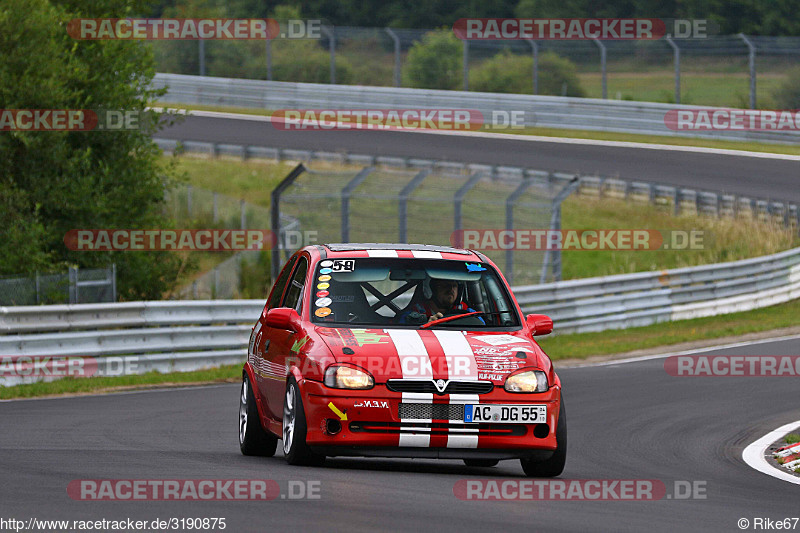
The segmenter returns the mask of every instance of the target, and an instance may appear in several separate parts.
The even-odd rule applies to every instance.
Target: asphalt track
[[[417,132],[377,131],[281,131],[265,120],[190,116],[181,122],[157,133],[160,138],[283,148],[302,149],[402,157],[411,157],[497,165],[519,166],[537,169],[617,176],[624,179],[653,182],[783,201],[800,202],[800,161],[717,154],[647,149],[628,147],[479,137],[464,135],[445,135]]]
[[[663,358],[614,365],[561,369],[569,417],[569,449],[566,470],[560,479],[652,479],[664,481],[670,494],[675,481],[704,482],[706,499],[638,501],[461,501],[454,496],[453,485],[461,479],[525,479],[517,461],[507,461],[494,468],[470,468],[457,461],[348,459],[330,459],[325,467],[289,467],[281,457],[257,458],[240,456],[237,439],[237,385],[0,403],[0,517],[83,520],[226,517],[227,531],[601,531],[739,531],[737,519],[761,517],[775,520],[800,516],[800,487],[750,469],[740,458],[744,446],[780,425],[800,419],[800,408],[791,405],[798,392],[797,378],[674,378],[665,373]],[[66,488],[75,479],[210,479],[270,479],[278,481],[284,493],[289,480],[319,480],[320,499],[295,501],[278,499],[262,502],[137,501],[88,502],[69,499]],[[740,355],[799,354],[800,338],[707,352]]]

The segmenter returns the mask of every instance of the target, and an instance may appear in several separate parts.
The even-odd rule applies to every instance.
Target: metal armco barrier
[[[168,88],[168,93],[160,98],[160,102],[268,109],[464,109],[480,111],[488,122],[495,112],[509,113],[524,111],[524,127],[560,128],[657,135],[796,143],[800,140],[800,131],[765,131],[721,130],[673,131],[665,125],[665,115],[672,110],[706,110],[710,112],[721,108],[685,105],[583,98],[402,88],[336,85],[252,80],[157,73],[153,81],[153,88]]]
[[[90,356],[98,358],[98,375],[107,375],[109,366],[129,365],[133,375],[150,371],[186,371],[244,362],[250,330],[265,304],[262,300],[212,300],[208,301],[144,302],[0,308],[0,352],[5,356]],[[724,314],[774,305],[800,297],[800,248],[764,257],[696,267],[574,280],[539,285],[514,287],[514,292],[524,312],[549,314],[553,319],[557,333],[600,331],[648,325],[653,323]],[[12,385],[32,378],[0,377],[0,385]]]

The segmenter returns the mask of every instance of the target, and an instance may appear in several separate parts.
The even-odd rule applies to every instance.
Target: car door
[[[266,354],[273,341],[272,336],[275,332],[265,324],[265,318],[268,311],[273,308],[280,307],[289,279],[297,260],[295,255],[286,264],[279,275],[275,283],[257,324],[251,334],[252,357],[251,361],[257,382],[255,386],[259,389],[260,397],[268,400],[267,393],[268,389],[267,384],[277,379],[277,374],[273,375],[272,370],[267,363]],[[269,417],[274,419],[282,417],[282,406],[280,413],[273,413],[272,408],[267,400],[266,410]]]
[[[270,343],[266,351],[266,365],[276,372],[282,372],[279,378],[270,379],[265,382],[267,400],[274,415],[282,418],[283,404],[286,386],[285,379],[285,368],[287,356],[297,356],[297,353],[292,351],[295,345],[297,335],[292,331],[275,328],[269,328]],[[309,264],[307,257],[301,255],[288,282],[280,307],[294,308],[298,313],[302,315],[303,296]]]

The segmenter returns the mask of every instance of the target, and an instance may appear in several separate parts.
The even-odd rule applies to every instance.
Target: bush
[[[533,64],[533,58],[528,55],[516,55],[505,49],[490,59],[470,70],[470,90],[486,92],[529,94],[533,92],[532,74]],[[566,96],[584,97],[585,93],[577,76],[575,65],[570,61],[551,52],[544,52],[539,55],[539,94],[562,96],[564,84],[566,84]]]
[[[796,68],[789,71],[787,78],[773,94],[777,107],[783,109],[800,109],[800,68]]]
[[[282,81],[317,83],[330,83],[330,54],[328,50],[319,46],[316,41],[308,40],[292,40],[287,42],[278,42],[274,41],[272,46],[273,80]],[[336,84],[348,84],[353,81],[352,67],[349,61],[339,53],[336,57]],[[263,55],[261,64],[264,64]],[[265,67],[261,70],[265,72]]]
[[[436,89],[457,89],[461,86],[463,62],[462,58],[463,50],[462,42],[455,36],[451,30],[440,30],[427,33],[422,40],[415,43],[408,52],[406,64],[403,69],[403,85],[409,87]]]

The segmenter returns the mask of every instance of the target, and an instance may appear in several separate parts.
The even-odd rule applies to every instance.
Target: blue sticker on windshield
[[[328,274],[332,272],[332,269],[330,268],[323,268],[321,269],[320,270],[320,274]]]
[[[468,273],[469,272],[475,272],[486,271],[487,269],[481,265],[479,264],[475,264],[465,263],[467,268]]]

